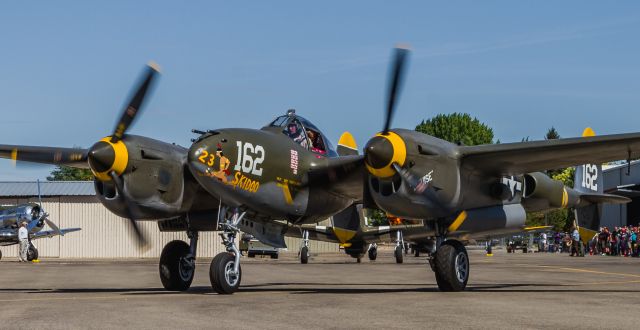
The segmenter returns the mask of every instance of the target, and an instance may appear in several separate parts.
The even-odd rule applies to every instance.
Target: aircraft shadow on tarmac
[[[246,285],[241,287],[238,293],[265,292],[289,292],[293,294],[364,294],[387,293],[425,292],[440,292],[436,285],[408,283],[385,284],[373,283],[363,283],[359,284],[347,283],[343,284],[331,283],[263,283],[265,284]],[[528,283],[520,283],[516,284],[504,284],[476,285],[467,287],[465,292],[511,292],[522,293],[526,292],[537,293],[579,292],[586,293],[619,293],[640,292],[640,289],[621,289],[605,288],[583,289],[580,284],[550,284]],[[210,286],[195,286],[184,292],[167,291],[163,288],[85,288],[53,289],[15,288],[0,289],[0,293],[16,292],[36,294],[67,294],[90,293],[119,293],[127,295],[162,295],[179,293],[201,295],[214,294]]]

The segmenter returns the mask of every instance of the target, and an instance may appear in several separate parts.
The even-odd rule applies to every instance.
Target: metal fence
[[[139,222],[141,228],[147,236],[151,248],[146,251],[140,250],[131,238],[131,229],[126,220],[111,213],[94,196],[64,196],[56,197],[42,198],[42,207],[50,214],[49,218],[61,228],[69,228],[80,227],[81,231],[67,234],[63,237],[44,238],[33,241],[42,257],[78,259],[121,258],[158,258],[165,244],[176,239],[188,241],[185,232],[160,233],[156,222]],[[201,232],[198,244],[198,257],[212,257],[224,250],[217,232]],[[338,252],[338,244],[312,241],[310,246],[313,253],[324,252]],[[0,204],[7,205],[37,201],[37,198],[0,198]],[[0,247],[4,258],[17,257],[18,247],[16,245]],[[300,239],[286,237],[288,252],[297,253],[300,243]]]

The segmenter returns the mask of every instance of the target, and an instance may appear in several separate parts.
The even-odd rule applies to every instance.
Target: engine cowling
[[[523,197],[523,204],[527,211],[540,211],[553,208],[566,208],[578,205],[579,201],[579,195],[572,189],[567,189],[561,181],[555,180],[540,172],[526,173],[524,176],[525,185]]]
[[[127,157],[126,166],[120,175],[124,184],[124,188],[131,201],[137,205],[139,209],[136,218],[141,219],[156,219],[167,218],[178,215],[183,207],[183,197],[185,189],[184,174],[184,163],[186,155],[186,148],[141,136],[126,135],[122,141],[126,147]],[[125,218],[127,214],[123,200],[119,195],[113,181],[99,178],[93,182],[98,198],[111,211]]]

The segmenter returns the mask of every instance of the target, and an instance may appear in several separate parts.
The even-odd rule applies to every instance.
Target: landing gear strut
[[[302,235],[302,245],[299,253],[300,259],[301,264],[307,264],[309,259],[310,252],[309,251],[309,233],[307,230],[303,230]]]
[[[394,253],[396,263],[400,264],[403,263],[403,257],[404,243],[403,238],[402,231],[398,230],[397,233],[396,241],[396,245]]]
[[[235,243],[235,238],[239,230],[237,226],[246,214],[246,212],[240,213],[238,209],[235,209],[231,219],[221,219],[220,224],[222,231],[220,235],[226,248],[226,252],[221,253],[215,256],[210,266],[210,280],[213,290],[220,294],[231,294],[237,291],[241,282],[241,275],[240,258],[241,254]],[[222,217],[226,217],[226,208],[220,212]]]
[[[166,290],[175,291],[184,291],[188,289],[192,283],[195,272],[195,263],[198,238],[198,232],[194,231],[188,231],[187,234],[190,239],[190,245],[181,240],[175,240],[168,243],[162,250],[159,266],[159,272],[162,283]]]
[[[368,257],[370,261],[375,261],[377,257],[377,243],[371,243],[369,246],[368,253]]]

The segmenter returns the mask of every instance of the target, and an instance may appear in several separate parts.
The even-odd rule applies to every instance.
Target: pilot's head
[[[297,131],[297,127],[295,123],[290,123],[288,126],[288,132],[291,134],[295,134]]]

